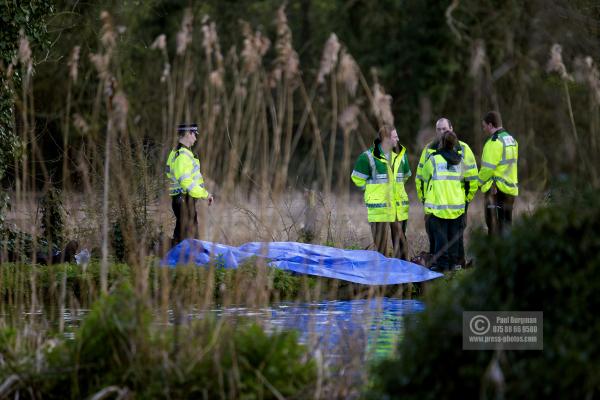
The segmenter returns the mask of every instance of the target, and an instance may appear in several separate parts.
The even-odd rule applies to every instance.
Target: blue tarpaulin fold
[[[191,239],[186,239],[170,250],[163,259],[161,265],[171,267],[184,264],[206,265],[212,260],[226,268],[236,268],[246,260],[252,257],[257,257],[265,259],[269,265],[283,270],[370,285],[398,284],[425,281],[441,277],[442,274],[431,271],[417,264],[394,258],[388,258],[377,252],[366,250],[349,250],[317,245],[293,242],[250,242],[237,247],[206,241]]]

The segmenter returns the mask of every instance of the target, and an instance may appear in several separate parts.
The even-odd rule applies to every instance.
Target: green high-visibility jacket
[[[466,197],[464,187],[464,175],[462,162],[455,165],[449,164],[443,156],[438,152],[434,152],[425,163],[421,172],[423,180],[425,183],[424,204],[425,214],[432,214],[439,218],[446,219],[454,219],[459,217],[464,213],[465,209]]]
[[[518,151],[518,144],[514,137],[504,129],[500,129],[490,136],[485,142],[481,162],[481,169],[479,173],[479,182],[481,187],[481,191],[485,193],[489,190],[494,182],[498,189],[504,193],[514,196],[518,196],[518,178],[517,173]]]
[[[171,151],[168,157],[166,165],[166,174],[170,181],[169,193],[171,197],[181,194],[186,194],[194,198],[198,198],[202,199],[206,198],[210,195],[204,186],[204,180],[200,170],[200,162],[187,147],[180,145],[178,148]]]
[[[401,145],[400,153],[390,152],[389,160],[385,157],[377,140],[373,147],[360,154],[355,164],[351,177],[355,185],[364,191],[364,201],[368,211],[368,222],[386,222],[403,221],[408,219],[409,201],[404,185],[411,175],[406,149]]]
[[[465,191],[466,201],[471,202],[476,194],[478,186],[478,170],[476,160],[474,154],[471,149],[466,143],[459,141],[456,149],[455,149],[462,159],[462,170],[464,174],[464,178],[463,188]],[[418,197],[421,203],[423,203],[425,199],[425,182],[422,176],[422,169],[425,163],[438,148],[439,146],[439,140],[436,140],[427,144],[423,150],[420,157],[419,163],[416,170],[415,183]]]

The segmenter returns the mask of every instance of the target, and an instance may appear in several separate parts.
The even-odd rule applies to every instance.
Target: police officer
[[[478,170],[474,154],[469,145],[459,139],[454,150],[461,156],[462,167],[462,171],[464,175],[463,188],[465,192],[466,200],[464,216],[462,219],[462,232],[466,228],[467,222],[467,218],[468,206],[476,193],[478,185]],[[454,132],[450,120],[442,117],[436,123],[436,131],[437,137],[432,141],[426,144],[421,154],[416,173],[415,182],[418,197],[422,204],[425,199],[425,183],[422,177],[422,168],[431,155],[441,148],[441,138],[447,132]],[[429,251],[430,255],[434,257],[434,237],[430,228],[430,215],[425,207],[425,227],[428,237],[430,246]],[[459,265],[464,266],[466,262],[465,257],[463,233],[459,238],[458,248],[459,254]]]
[[[481,161],[481,169],[479,173],[479,181],[482,191],[485,195],[485,218],[489,236],[505,232],[510,226],[512,222],[512,213],[515,199],[518,194],[518,178],[517,173],[518,151],[518,143],[508,131],[503,128],[500,113],[491,110],[484,117],[482,123],[484,131],[489,135],[484,145]]]
[[[424,205],[425,213],[429,215],[429,226],[430,232],[433,237],[433,255],[432,270],[441,272],[459,268],[459,240],[462,235],[462,220],[465,212],[466,196],[464,188],[465,178],[463,170],[462,156],[455,150],[458,140],[454,132],[446,131],[441,137],[439,149],[433,152],[424,164],[420,174],[425,185],[424,194]]]
[[[206,190],[203,177],[200,171],[200,163],[191,150],[197,138],[199,127],[195,124],[180,124],[177,129],[179,139],[177,147],[171,151],[167,159],[166,168],[166,174],[170,181],[169,193],[172,198],[172,208],[176,218],[176,223],[173,235],[173,246],[188,237],[197,238],[198,234],[196,203],[198,199],[207,199],[209,207],[214,201],[213,196]]]
[[[373,146],[361,153],[356,162],[351,177],[356,186],[365,191],[364,196],[375,249],[386,256],[388,240],[388,233],[391,233],[394,257],[407,260],[408,254],[408,244],[405,236],[409,209],[409,200],[404,185],[411,174],[406,148],[398,143],[398,137],[395,127],[386,125],[381,128]]]

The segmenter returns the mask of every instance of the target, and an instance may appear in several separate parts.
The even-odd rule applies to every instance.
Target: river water
[[[362,354],[364,358],[371,359],[389,355],[393,352],[398,341],[402,337],[406,319],[424,310],[425,306],[423,302],[416,300],[405,300],[390,298],[377,298],[366,300],[338,300],[307,303],[284,302],[273,304],[268,307],[256,309],[240,307],[219,308],[209,311],[219,317],[246,317],[256,320],[269,332],[284,330],[298,330],[299,340],[313,350],[318,350],[328,358],[341,358],[349,354]],[[202,318],[205,313],[189,315],[193,318]]]
[[[298,330],[300,342],[306,344],[311,351],[320,351],[326,359],[344,361],[344,357],[349,356],[372,360],[392,354],[398,341],[402,338],[406,320],[426,309],[424,303],[418,300],[407,300],[383,297],[370,299],[321,301],[309,303],[287,302],[274,303],[267,307],[259,308],[237,307],[215,308],[208,311],[197,312],[193,311],[188,314],[188,319],[201,319],[210,314],[218,318],[241,318],[255,320],[268,332],[287,330]],[[73,339],[75,331],[89,310],[81,309],[74,312],[65,310],[65,336]]]

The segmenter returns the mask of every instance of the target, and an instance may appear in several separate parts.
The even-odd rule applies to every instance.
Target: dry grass
[[[232,244],[250,241],[297,240],[307,218],[304,191],[312,189],[318,196],[316,242],[345,247],[367,248],[371,243],[366,214],[358,193],[351,188],[350,175],[355,157],[371,144],[380,123],[393,121],[390,98],[374,72],[372,82],[368,81],[342,42],[333,33],[324,45],[320,67],[317,76],[301,70],[291,39],[291,33],[283,7],[278,10],[276,20],[277,36],[272,40],[246,22],[242,26],[242,50],[221,51],[217,24],[208,17],[185,10],[178,33],[161,33],[147,51],[157,55],[156,76],[146,77],[163,100],[160,117],[138,119],[130,114],[139,100],[135,93],[127,93],[120,82],[123,78],[118,56],[120,35],[110,14],[102,11],[101,50],[85,55],[82,47],[73,49],[66,62],[64,80],[69,89],[64,119],[65,143],[70,162],[63,162],[63,183],[65,208],[68,212],[66,233],[86,247],[101,248],[105,266],[110,227],[118,220],[123,224],[125,238],[141,248],[135,260],[143,260],[154,237],[161,231],[164,239],[171,235],[173,223],[163,170],[166,156],[177,140],[172,128],[180,121],[198,121],[202,132],[195,150],[199,153],[208,190],[217,194],[217,203],[210,209],[200,205],[202,238]],[[28,156],[19,169],[16,190],[13,195],[15,206],[7,218],[34,235],[39,234],[35,182],[36,164],[44,165],[36,148],[35,126],[32,122],[19,133],[30,146],[24,149]],[[76,77],[86,75],[78,61],[87,58],[92,61],[98,85],[92,101],[76,105],[73,99],[80,98]],[[413,203],[408,226],[408,238],[413,255],[426,248],[421,206]],[[31,87],[26,87],[18,104],[24,121],[35,121]],[[26,38],[22,38],[21,65],[28,69],[30,58]],[[476,202],[470,212],[471,227],[484,221]],[[176,34],[177,50],[171,58],[166,48],[170,34]],[[272,45],[277,57],[274,64],[263,60]],[[81,135],[76,144],[68,139],[69,128]],[[81,181],[77,189],[70,187],[72,175]],[[144,144],[149,138],[154,144],[149,148]],[[140,219],[145,227],[139,232]]]
[[[183,316],[193,308],[207,309],[214,304],[216,271],[199,268],[178,269],[174,281],[168,269],[152,269],[147,256],[157,252],[156,240],[161,232],[164,247],[175,226],[163,170],[167,153],[175,144],[174,128],[178,122],[200,122],[202,133],[197,148],[209,191],[217,193],[216,202],[210,209],[204,204],[199,206],[202,239],[236,245],[251,241],[298,241],[302,229],[313,223],[307,205],[307,189],[316,192],[315,242],[348,248],[369,248],[372,240],[360,192],[349,189],[353,158],[370,145],[381,122],[393,122],[391,99],[375,76],[369,83],[343,44],[334,34],[325,46],[318,76],[301,70],[283,7],[277,14],[277,37],[272,40],[248,24],[244,24],[241,52],[234,49],[223,55],[219,44],[218,27],[211,19],[185,12],[178,32],[160,34],[148,52],[156,52],[156,76],[146,76],[148,86],[156,87],[162,103],[156,116],[138,119],[130,112],[143,107],[136,93],[126,93],[118,57],[120,41],[109,12],[102,12],[101,49],[96,54],[85,54],[86,44],[73,50],[65,66],[65,75],[55,83],[69,85],[62,124],[68,161],[63,163],[63,201],[66,214],[65,237],[78,240],[82,248],[99,249],[103,259],[99,286],[84,274],[81,290],[90,302],[108,289],[109,274],[119,274],[109,268],[108,255],[111,226],[118,221],[130,250],[128,260],[136,297],[151,304],[166,324],[170,313]],[[34,236],[41,235],[37,179],[43,175],[44,190],[52,183],[40,152],[33,97],[31,52],[25,37],[21,38],[19,67],[26,73],[22,91],[15,100],[22,123],[16,133],[25,145],[25,157],[17,164],[12,208],[5,219]],[[80,310],[79,297],[66,291],[66,278],[50,283],[53,290],[49,301],[39,297],[37,270],[27,274],[15,271],[17,293],[10,297],[22,316],[27,309],[31,314],[45,308]],[[259,307],[269,302],[273,289],[267,267],[258,264],[251,274],[234,278],[233,289],[225,294],[222,303],[228,305],[246,302]],[[407,233],[411,256],[428,248],[421,205],[412,202]],[[353,374],[363,367],[353,339],[348,337],[351,361],[343,377],[330,390],[341,395],[352,391]],[[46,318],[26,317],[18,334],[20,338],[36,337],[40,347],[49,325]],[[467,249],[471,230],[483,225],[483,198],[479,194],[469,210],[469,228],[466,234]],[[528,213],[538,202],[538,193],[524,193],[517,202],[515,214]],[[77,105],[74,99],[81,99],[83,88],[77,84],[77,77],[93,76],[97,89]],[[304,285],[298,300],[317,301],[324,288]],[[356,297],[376,297],[384,293],[378,288],[356,290]],[[171,59],[165,46],[169,35],[176,35],[176,53]],[[271,44],[275,43],[276,63],[264,61]],[[79,60],[90,60],[95,71],[80,70]],[[416,199],[411,181],[408,185],[409,198]],[[336,285],[326,289],[335,297],[339,289]],[[70,141],[69,130],[78,134],[77,141]],[[79,184],[76,189],[69,178],[76,175]],[[1,324],[12,325],[16,320],[1,320]],[[202,46],[192,46],[200,39]]]
[[[307,202],[304,193],[292,192],[273,200],[269,199],[264,204],[258,196],[246,201],[243,194],[237,193],[228,198],[218,198],[211,208],[202,202],[198,205],[201,239],[232,245],[255,241],[297,241],[301,236],[307,214]],[[317,196],[317,232],[314,242],[343,248],[372,249],[371,233],[361,193],[357,191],[351,197],[331,196]],[[81,193],[64,194],[64,206],[67,217],[65,226],[67,238],[77,240],[82,248],[90,249],[98,246],[99,215],[96,202],[90,203]],[[171,208],[170,197],[163,194],[147,205],[148,214],[147,237],[155,237],[160,232],[170,237],[174,228],[175,221]],[[14,205],[7,215],[7,222],[14,224],[22,231],[35,235],[41,217],[38,208],[38,194],[23,196],[24,201]],[[411,256],[428,249],[428,240],[425,232],[422,205],[413,201],[410,207],[407,234]],[[479,228],[485,228],[483,196],[479,191],[469,208],[468,227],[464,237],[468,248],[471,232]],[[538,193],[522,193],[515,204],[514,217],[532,212],[541,200]],[[413,199],[417,195],[409,189],[409,197]]]

